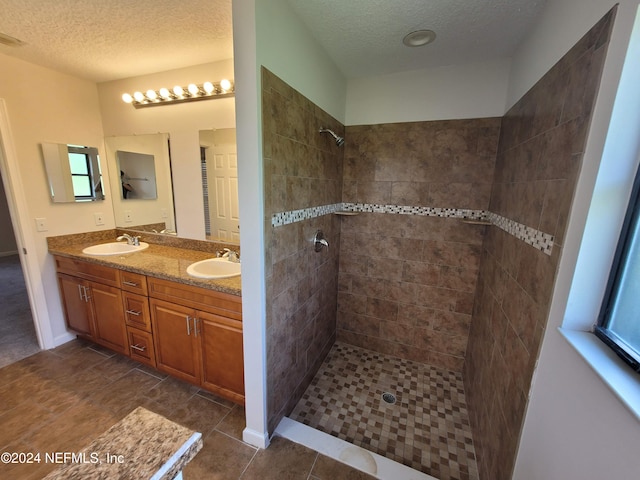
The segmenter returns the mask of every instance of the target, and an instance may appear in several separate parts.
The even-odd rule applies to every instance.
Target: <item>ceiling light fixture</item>
[[[230,80],[224,79],[218,83],[206,82],[200,85],[196,84],[189,84],[186,88],[178,85],[171,90],[164,87],[157,90],[150,89],[143,93],[137,90],[134,94],[124,93],[121,99],[126,103],[130,103],[136,108],[173,104],[194,101],[230,97],[234,95],[234,89],[233,84]]]
[[[433,42],[436,38],[436,34],[431,30],[418,30],[410,33],[406,35],[403,39],[403,44],[409,47],[417,47],[426,45]]]

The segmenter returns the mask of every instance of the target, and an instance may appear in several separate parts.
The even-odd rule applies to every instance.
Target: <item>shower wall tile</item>
[[[323,230],[331,248],[340,244],[340,220],[332,215],[322,215],[274,228],[271,223],[272,215],[277,212],[302,210],[341,202],[343,149],[337,148],[331,138],[318,132],[320,125],[330,128],[340,135],[344,135],[344,127],[303,96],[264,68],[262,75],[264,196],[265,214],[266,299],[268,428],[271,433],[282,417],[289,413],[306,389],[336,337],[336,313],[338,302],[345,300],[337,298],[338,272],[338,248],[333,248],[316,253],[310,240],[318,229]]]
[[[361,213],[357,216],[342,218],[338,290],[337,337],[350,344],[460,372],[464,362],[485,226],[464,224],[457,218]],[[343,202],[421,206],[479,210],[488,210],[499,136],[500,118],[353,126],[346,127],[346,134]]]
[[[481,479],[507,480],[511,477],[532,377],[547,319],[568,217],[582,160],[591,114],[600,80],[609,35],[615,13],[615,7],[563,57],[503,118],[489,211],[553,235],[555,243],[549,255],[520,241],[503,230],[493,227],[488,230],[483,244],[464,366],[464,379]]]

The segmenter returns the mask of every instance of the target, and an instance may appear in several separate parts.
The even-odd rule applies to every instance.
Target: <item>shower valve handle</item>
[[[314,238],[314,242],[315,252],[320,252],[324,246],[325,247],[326,247],[328,251],[329,246],[328,242],[324,237],[322,230],[317,230],[315,235]]]

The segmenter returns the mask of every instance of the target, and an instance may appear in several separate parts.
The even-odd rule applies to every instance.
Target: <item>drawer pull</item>
[[[140,311],[126,310],[126,313],[131,315],[138,316],[139,316],[143,313]]]
[[[146,350],[146,346],[132,345],[130,345],[130,348],[134,350],[140,351],[141,352],[145,352]]]
[[[136,283],[135,282],[127,281],[122,281],[123,284],[129,286],[133,287],[137,287],[140,285]]]

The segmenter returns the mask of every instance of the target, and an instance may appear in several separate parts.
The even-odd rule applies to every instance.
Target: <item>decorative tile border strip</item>
[[[546,254],[551,255],[554,239],[553,235],[548,234],[533,228],[509,219],[495,213],[482,210],[407,206],[376,204],[351,203],[338,203],[285,212],[277,213],[272,216],[272,226],[277,227],[317,217],[342,211],[349,212],[380,213],[427,216],[487,221]]]
[[[281,226],[333,213],[342,210],[342,203],[338,203],[336,204],[332,204],[285,212],[277,213],[272,216],[272,226],[275,227]]]
[[[546,254],[551,256],[554,240],[554,236],[533,228],[506,218],[495,213],[489,211],[487,219],[494,225]]]
[[[342,203],[341,210],[351,212],[364,212],[385,213],[411,215],[430,216],[449,218],[458,218],[480,220],[485,220],[487,213],[483,210],[460,209],[427,207],[404,206],[375,204],[351,203]]]

